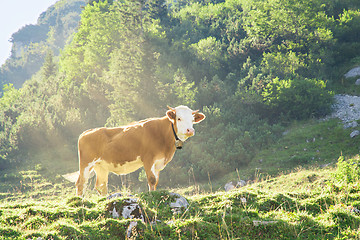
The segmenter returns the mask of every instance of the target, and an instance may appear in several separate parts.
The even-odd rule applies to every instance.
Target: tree
[[[166,0],[149,0],[148,4],[148,8],[149,16],[154,19],[159,19],[161,24],[167,25],[169,20],[167,8]]]
[[[43,66],[43,73],[45,77],[45,78],[49,78],[50,76],[55,75],[56,71],[56,65],[53,60],[53,52],[50,50],[49,50],[45,58],[45,60]]]

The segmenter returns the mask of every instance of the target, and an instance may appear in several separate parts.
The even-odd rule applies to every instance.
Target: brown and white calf
[[[183,142],[195,134],[193,124],[198,123],[205,119],[205,115],[189,108],[185,106],[179,106],[175,108],[169,108],[164,117],[143,120],[126,126],[111,128],[98,128],[88,130],[81,134],[78,141],[79,172],[74,173],[63,176],[69,180],[74,179],[74,176],[78,176],[76,183],[77,191],[77,195],[82,196],[92,170],[96,172],[96,182],[95,187],[102,196],[107,194],[108,173],[112,172],[116,174],[127,174],[135,171],[143,166],[146,172],[149,190],[155,190],[159,180],[159,173],[172,159],[177,148],[181,148]]]

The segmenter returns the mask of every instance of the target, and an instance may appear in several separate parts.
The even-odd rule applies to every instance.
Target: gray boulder
[[[355,67],[350,70],[344,75],[346,79],[347,78],[353,77],[360,76],[360,66],[356,67]]]
[[[171,202],[170,205],[171,211],[174,213],[172,214],[177,214],[181,213],[184,209],[187,209],[189,205],[188,201],[184,197],[177,193],[169,193],[169,195],[176,198],[175,202]]]
[[[125,198],[121,199],[122,195],[121,193],[117,193],[112,195],[111,195],[106,199],[120,198],[118,199],[112,200],[112,201],[108,203],[106,210],[106,211],[110,213],[113,218],[121,218],[121,217],[125,219],[139,219],[143,222],[145,222],[145,217],[144,219],[143,211],[139,204],[137,203],[138,199],[136,198]],[[136,228],[136,227],[138,223],[137,221],[131,221],[127,229],[127,237],[128,239],[134,236],[138,235]]]
[[[247,184],[246,181],[242,180],[238,181],[234,181],[227,183],[226,183],[224,187],[225,191],[226,192],[230,191],[236,188],[244,187]]]
[[[359,135],[360,133],[360,131],[358,130],[356,130],[350,133],[350,137],[353,138]]]
[[[106,210],[111,214],[113,218],[119,218],[121,217],[125,219],[139,219],[143,221],[144,223],[145,219],[143,213],[143,211],[140,206],[137,202],[138,199],[134,198],[126,198],[122,199],[116,199],[108,203],[107,208]]]

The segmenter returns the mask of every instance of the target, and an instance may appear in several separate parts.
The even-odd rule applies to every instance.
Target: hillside
[[[272,0],[266,2],[255,0],[248,1],[234,0],[208,2],[204,1],[162,1],[94,1],[84,7],[77,30],[58,58],[53,54],[48,54],[42,68],[18,90],[11,85],[4,86],[4,93],[0,101],[0,168],[6,172],[17,167],[41,164],[47,168],[49,174],[55,171],[65,173],[77,170],[76,142],[79,135],[87,129],[102,126],[117,126],[150,117],[160,117],[165,115],[166,106],[186,105],[193,109],[199,109],[207,116],[206,121],[196,126],[197,134],[175,158],[171,169],[166,169],[162,174],[165,178],[180,185],[187,184],[191,175],[197,176],[197,181],[207,181],[209,175],[216,179],[254,163],[257,153],[277,142],[291,122],[323,117],[330,112],[334,93],[340,93],[352,88],[350,82],[354,79],[343,79],[343,74],[354,65],[358,64],[358,47],[360,43],[356,37],[360,19],[358,1],[350,1],[338,5],[334,3],[323,4],[319,1],[298,1],[282,3]],[[68,19],[67,14],[72,5],[60,1],[39,19],[39,24],[53,24],[55,18]],[[141,172],[130,175],[133,180],[139,179]],[[63,38],[54,33],[54,40]],[[50,165],[56,157],[56,166]],[[353,51],[346,51],[350,45]]]
[[[47,54],[59,55],[60,51],[70,39],[69,39],[74,33],[79,24],[82,8],[85,4],[85,0],[62,0],[51,6],[44,12],[39,17],[36,24],[27,25],[18,30],[17,32],[13,33],[10,40],[12,44],[11,56],[6,61],[0,68],[0,81],[1,85],[6,84],[13,84],[16,88],[20,88],[25,81],[30,79],[35,73],[39,71],[43,64]]]
[[[3,239],[116,239],[130,237],[130,239],[268,239],[355,239],[359,237],[360,214],[359,195],[359,165],[354,166],[353,162],[359,163],[359,158],[346,162],[340,161],[337,168],[315,169],[299,169],[275,178],[258,179],[244,187],[227,192],[205,190],[200,185],[197,192],[190,195],[186,194],[190,189],[171,189],[186,197],[189,205],[183,208],[178,209],[170,204],[175,202],[177,197],[164,190],[129,195],[129,189],[123,189],[121,197],[109,199],[98,197],[93,190],[83,199],[73,196],[73,187],[59,181],[55,184],[48,181],[41,176],[41,171],[21,171],[21,185],[12,193],[1,193],[0,212],[0,233]],[[121,214],[122,205],[132,209],[136,206],[137,210],[131,213],[133,217]]]
[[[113,127],[152,117],[163,117],[169,106],[186,105],[205,114],[207,119],[195,126],[196,135],[186,141],[183,148],[160,174],[159,192],[147,193],[146,172],[141,169],[125,176],[110,175],[110,193],[121,192],[135,195],[145,215],[133,230],[137,238],[181,239],[273,239],[277,238],[334,239],[357,238],[359,234],[358,199],[358,160],[360,137],[351,135],[355,131],[360,129],[355,118],[345,122],[341,115],[330,116],[342,94],[360,95],[360,86],[354,84],[359,76],[344,77],[347,72],[360,64],[360,2],[356,0],[337,1],[305,0],[280,1],[276,0],[156,0],[90,1],[80,10],[76,7],[83,2],[61,0],[40,16],[38,25],[25,27],[14,36],[14,40],[32,45],[35,52],[48,53],[36,59],[24,57],[17,59],[23,63],[20,67],[37,65],[28,80],[18,68],[10,69],[11,61],[7,61],[7,74],[17,80],[4,85],[0,105],[0,234],[9,238],[75,239],[80,238],[109,239],[127,235],[128,226],[136,225],[130,220],[112,218],[121,214],[113,209],[124,205],[97,196],[92,189],[93,183],[84,199],[74,197],[74,186],[63,179],[61,175],[78,170],[77,149],[78,136],[85,130],[102,126]],[[179,193],[188,199],[190,207],[174,215],[169,207],[174,197],[167,191]],[[222,190],[226,182],[244,180],[248,186],[225,193]],[[360,108],[357,102],[344,101],[339,109],[349,109],[345,114],[350,116]]]

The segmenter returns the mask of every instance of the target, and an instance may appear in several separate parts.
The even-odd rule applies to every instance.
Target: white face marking
[[[185,106],[180,106],[175,108],[176,112],[176,113],[177,135],[181,141],[185,141],[188,138],[194,135],[195,133],[193,126],[194,118],[193,111],[189,108]]]

